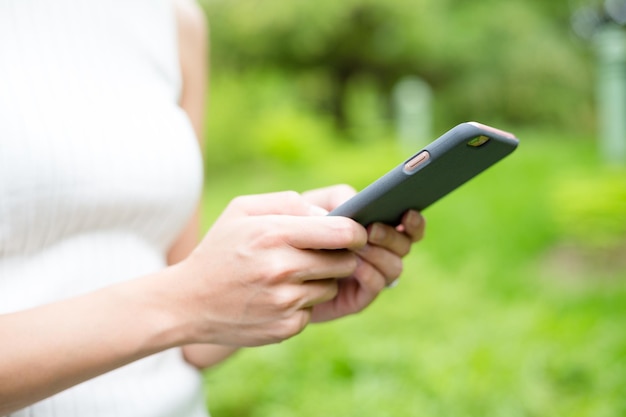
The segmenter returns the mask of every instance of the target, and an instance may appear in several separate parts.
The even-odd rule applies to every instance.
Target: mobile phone
[[[397,166],[328,214],[349,217],[365,226],[377,221],[395,226],[399,224],[404,213],[410,209],[422,211],[449,193],[513,152],[519,143],[518,139],[511,133],[475,122],[466,122],[456,126]]]

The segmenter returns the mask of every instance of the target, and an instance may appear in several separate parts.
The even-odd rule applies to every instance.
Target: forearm
[[[172,271],[166,270],[157,274],[107,288],[76,298],[28,310],[0,316],[0,411],[0,415],[5,415],[77,384],[141,358],[185,342],[184,331],[172,313],[171,302],[161,288],[166,288]]]
[[[237,347],[226,346],[206,344],[193,344],[191,345],[187,345],[182,348],[184,357],[187,362],[199,369],[205,369],[216,365],[233,355],[238,349]]]

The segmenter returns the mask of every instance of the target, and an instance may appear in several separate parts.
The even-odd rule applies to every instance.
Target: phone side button
[[[424,150],[412,158],[407,162],[406,162],[404,166],[404,170],[406,173],[410,173],[414,172],[422,165],[430,159],[430,155],[428,151]]]

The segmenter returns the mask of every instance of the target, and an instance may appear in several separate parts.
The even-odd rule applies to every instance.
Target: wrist
[[[171,266],[155,274],[146,276],[129,282],[123,285],[110,288],[116,293],[115,297],[119,302],[121,310],[126,311],[127,317],[127,326],[131,329],[137,330],[135,334],[139,336],[135,342],[135,347],[138,357],[190,343],[193,339],[185,319],[184,298],[180,293],[180,287],[177,283],[180,279],[179,266]]]

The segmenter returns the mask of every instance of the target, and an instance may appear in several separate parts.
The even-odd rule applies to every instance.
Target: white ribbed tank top
[[[169,0],[0,0],[0,314],[60,300],[164,268],[165,254],[197,205],[202,179],[202,166],[198,145],[187,117],[177,104],[181,83],[176,44],[175,20]],[[180,349],[172,349],[139,361],[79,385],[18,412],[13,416],[48,417],[108,416],[125,417],[206,416],[200,374],[183,360]]]

